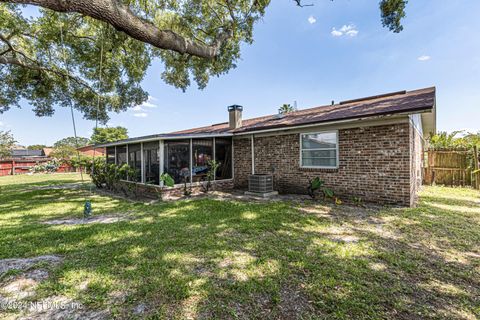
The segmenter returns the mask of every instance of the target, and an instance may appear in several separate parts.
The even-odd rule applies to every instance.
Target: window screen
[[[317,133],[301,134],[301,167],[326,168],[336,168],[338,165],[338,132],[323,132],[321,133]]]

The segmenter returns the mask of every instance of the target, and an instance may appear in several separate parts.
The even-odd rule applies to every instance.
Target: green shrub
[[[207,161],[208,169],[206,176],[206,182],[202,185],[202,189],[205,193],[209,192],[212,185],[212,181],[215,179],[215,175],[217,170],[220,165],[220,163],[215,160],[209,160]]]
[[[57,160],[53,159],[54,160],[49,161],[46,163],[42,164],[38,164],[34,166],[31,170],[34,173],[53,173],[57,171],[60,166],[60,164]]]
[[[319,190],[323,192],[324,198],[333,198],[334,194],[333,190],[329,188],[324,186],[325,182],[318,177],[309,180],[309,184],[307,189],[309,194],[312,199],[316,199],[316,192]]]

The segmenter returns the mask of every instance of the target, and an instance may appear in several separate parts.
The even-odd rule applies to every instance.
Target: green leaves
[[[13,136],[10,131],[0,131],[0,159],[9,156],[11,152],[11,150],[16,142]]]
[[[88,119],[98,118],[102,124],[108,120],[108,112],[120,112],[142,103],[149,95],[141,88],[140,84],[151,61],[152,53],[147,45],[133,39],[102,22],[76,14],[62,14],[41,8],[39,18],[25,18],[17,7],[1,3],[0,8],[0,35],[9,41],[0,41],[0,63],[0,76],[2,83],[0,90],[0,113],[7,111],[13,106],[18,106],[20,99],[25,99],[33,106],[33,110],[37,116],[52,116],[58,107],[69,107],[70,103]],[[61,37],[63,32],[66,64],[63,59]],[[6,52],[10,47],[14,49]]]
[[[80,137],[74,138],[76,137],[68,137],[60,140],[54,143],[54,149],[50,156],[57,158],[65,160],[73,157],[78,154],[76,149],[87,145],[91,142],[88,138]]]
[[[285,114],[296,111],[296,109],[295,107],[290,105],[291,104],[284,104],[278,109],[278,113],[281,114]]]
[[[173,187],[175,183],[173,178],[167,173],[162,173],[160,176],[160,181],[164,183],[165,186],[169,187]]]
[[[91,143],[98,144],[112,142],[129,138],[128,137],[128,132],[126,128],[119,126],[115,127],[108,127],[104,128],[98,127],[99,128],[94,128],[93,133],[91,137]]]
[[[165,82],[184,91],[194,82],[202,89],[206,87],[211,77],[218,77],[233,69],[241,56],[240,49],[243,43],[253,43],[253,28],[256,22],[263,17],[270,0],[231,0],[227,1],[205,0],[119,0],[106,4],[99,0],[86,1],[96,10],[87,11],[87,6],[72,2],[36,1],[36,5],[51,8],[63,13],[41,8],[39,17],[24,17],[21,5],[0,2],[0,77],[2,81],[0,88],[0,114],[15,106],[23,99],[29,102],[37,116],[52,116],[57,108],[74,106],[87,119],[97,119],[104,124],[109,120],[108,112],[122,112],[147,100],[148,94],[139,86],[151,62],[158,58],[163,62],[164,70],[160,76]],[[382,24],[394,32],[399,32],[403,29],[401,22],[405,15],[406,0],[381,0]],[[146,39],[138,35],[151,35]],[[62,54],[65,47],[65,60]]]
[[[318,177],[316,177],[310,182],[310,186],[313,191],[318,190],[324,183],[325,182]]]
[[[313,199],[316,198],[316,192],[317,190],[321,190],[325,198],[333,198],[334,196],[334,191],[331,189],[325,186],[324,185],[325,182],[318,177],[315,177],[309,181],[308,192],[308,193]]]
[[[455,131],[448,133],[444,131],[441,131],[436,134],[429,137],[429,148],[433,150],[442,150],[446,149],[451,150],[460,149],[462,150],[467,149],[471,149],[475,145],[480,146],[480,132],[476,133],[466,133],[466,135],[464,131]],[[458,137],[462,134],[463,136]]]
[[[406,0],[380,0],[380,7],[381,13],[382,23],[384,27],[388,27],[390,31],[397,33],[402,32],[403,28],[401,21],[405,16],[405,8],[408,1]]]

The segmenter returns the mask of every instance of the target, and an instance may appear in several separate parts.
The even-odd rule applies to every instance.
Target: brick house
[[[177,185],[165,192],[179,192],[184,179],[194,188],[199,188],[206,175],[208,159],[216,159],[220,164],[214,183],[217,188],[246,188],[249,174],[272,174],[274,179],[274,189],[282,193],[306,193],[309,179],[318,176],[341,197],[359,197],[366,201],[411,206],[415,204],[418,190],[422,180],[422,164],[424,139],[436,130],[435,101],[435,87],[416,90],[395,92],[287,113],[242,120],[242,107],[237,105],[228,107],[229,121],[209,126],[162,134],[127,139],[104,145],[108,162],[119,164],[126,163],[138,169],[138,176],[131,178],[148,192],[159,188],[159,175],[165,171],[173,177]]]

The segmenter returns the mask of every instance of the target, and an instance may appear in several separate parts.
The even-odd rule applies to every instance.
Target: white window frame
[[[307,132],[299,134],[300,152],[300,168],[326,169],[338,169],[339,167],[339,134],[338,130],[331,130],[327,131]],[[303,165],[303,146],[302,141],[304,136],[308,135],[319,134],[326,134],[329,133],[335,133],[336,137],[336,165],[334,166],[307,166]],[[313,149],[305,149],[308,150],[332,150],[334,149],[320,148],[317,148]]]

